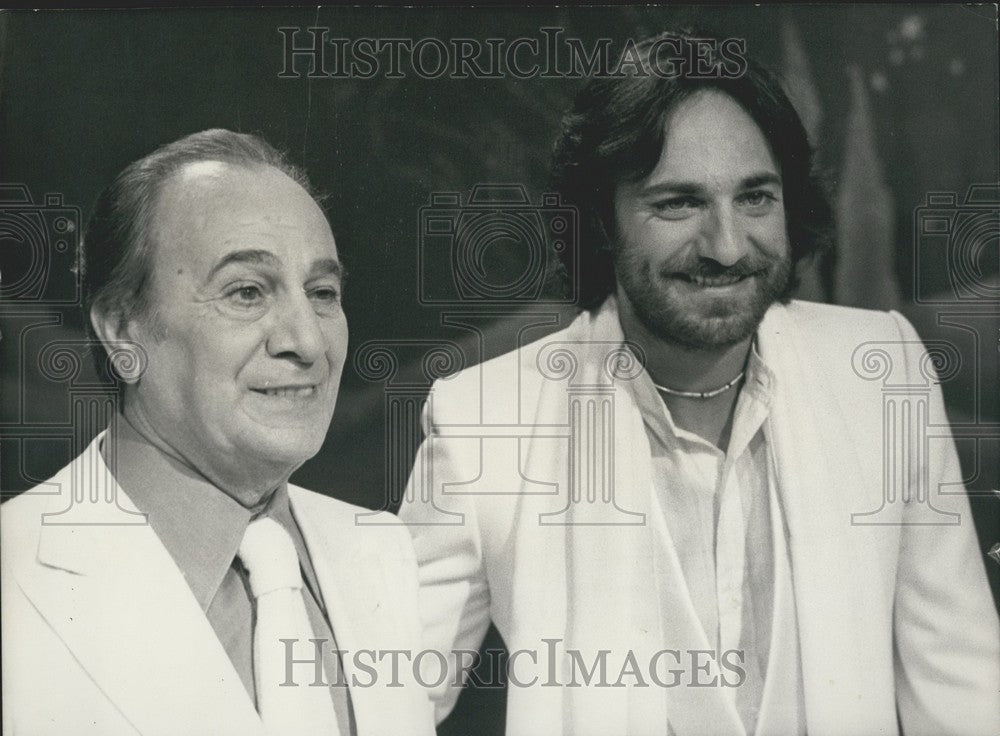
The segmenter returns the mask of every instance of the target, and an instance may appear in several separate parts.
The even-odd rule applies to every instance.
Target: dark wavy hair
[[[233,132],[225,129],[210,129],[192,134],[162,146],[146,156],[128,165],[98,197],[87,225],[81,245],[78,263],[83,293],[84,324],[99,377],[115,377],[106,362],[106,349],[93,330],[89,315],[94,306],[123,320],[139,317],[155,320],[155,310],[150,300],[153,254],[151,227],[160,192],[168,179],[187,164],[208,161],[218,161],[251,169],[263,166],[272,167],[289,176],[320,203],[304,171],[291,163],[286,156],[258,136]]]
[[[579,283],[578,306],[594,310],[615,288],[612,248],[615,230],[613,198],[618,183],[640,181],[653,171],[663,151],[666,117],[684,100],[701,90],[719,90],[737,101],[761,129],[780,168],[792,264],[829,247],[833,240],[833,216],[825,189],[814,166],[813,150],[798,115],[774,74],[748,58],[739,56],[734,67],[733,45],[690,33],[667,32],[644,39],[627,51],[633,73],[592,76],[576,96],[573,106],[563,119],[561,132],[553,150],[552,185],[566,204],[577,207],[580,215],[579,249],[565,248],[559,254],[564,275],[573,274]],[[719,71],[714,77],[696,77],[683,68],[676,74],[663,73],[663,59],[657,57],[666,43],[673,50],[696,49],[704,64]],[[798,282],[794,278],[781,298],[787,301]]]

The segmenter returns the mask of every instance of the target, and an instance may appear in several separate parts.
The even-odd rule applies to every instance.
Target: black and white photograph
[[[997,4],[715,4],[595,6],[481,5],[53,7],[0,9],[0,633],[3,736],[923,736],[1000,734],[1000,51]]]

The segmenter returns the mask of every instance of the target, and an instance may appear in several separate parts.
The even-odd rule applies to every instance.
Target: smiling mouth
[[[745,280],[755,275],[754,273],[739,275],[726,275],[710,277],[681,273],[673,273],[671,276],[682,281],[693,284],[700,287],[723,287],[733,285]]]
[[[254,388],[250,389],[256,393],[270,397],[285,398],[304,398],[312,396],[317,392],[317,386],[312,385],[310,386],[288,387],[266,388],[262,389]]]

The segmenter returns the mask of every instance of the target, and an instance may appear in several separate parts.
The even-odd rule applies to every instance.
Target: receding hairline
[[[206,179],[220,180],[231,176],[241,170],[247,172],[272,172],[287,180],[300,189],[318,206],[317,198],[302,181],[298,180],[287,171],[272,163],[263,161],[230,159],[222,157],[193,160],[182,163],[158,182],[156,188],[156,196],[152,204],[154,209],[158,204],[163,192],[178,181],[188,179],[194,182]]]
[[[148,218],[144,231],[149,246],[147,279],[151,289],[156,281],[156,270],[154,264],[161,247],[160,239],[165,222],[162,209],[165,201],[165,196],[172,187],[185,184],[185,178],[191,177],[191,183],[207,179],[219,182],[221,186],[245,180],[233,177],[241,172],[269,172],[278,175],[300,192],[311,204],[319,219],[323,221],[335,243],[331,226],[324,210],[311,191],[287,171],[271,163],[259,161],[230,160],[224,157],[210,158],[184,162],[158,182],[148,209]],[[338,276],[343,274],[343,266],[339,264],[338,253]]]
[[[276,175],[300,191],[311,203],[317,214],[330,226],[326,213],[317,198],[303,182],[298,180],[287,171],[271,163],[256,161],[231,160],[221,157],[195,160],[183,163],[158,182],[149,206],[147,227],[146,232],[152,243],[156,231],[162,223],[162,209],[165,197],[170,190],[179,186],[211,186],[211,182],[217,182],[220,188],[232,183],[240,184],[246,180],[239,176],[239,172],[264,173],[271,175]]]

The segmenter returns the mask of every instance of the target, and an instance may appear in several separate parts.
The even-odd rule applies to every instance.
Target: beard
[[[651,334],[664,341],[693,350],[729,347],[753,335],[769,307],[788,293],[792,277],[792,263],[789,255],[774,256],[758,253],[745,257],[731,266],[726,267],[713,260],[700,258],[695,261],[663,262],[655,273],[649,260],[639,258],[618,248],[614,254],[615,270],[620,289],[628,300],[637,319]],[[711,287],[697,287],[694,278],[743,278],[735,293],[713,295]]]

